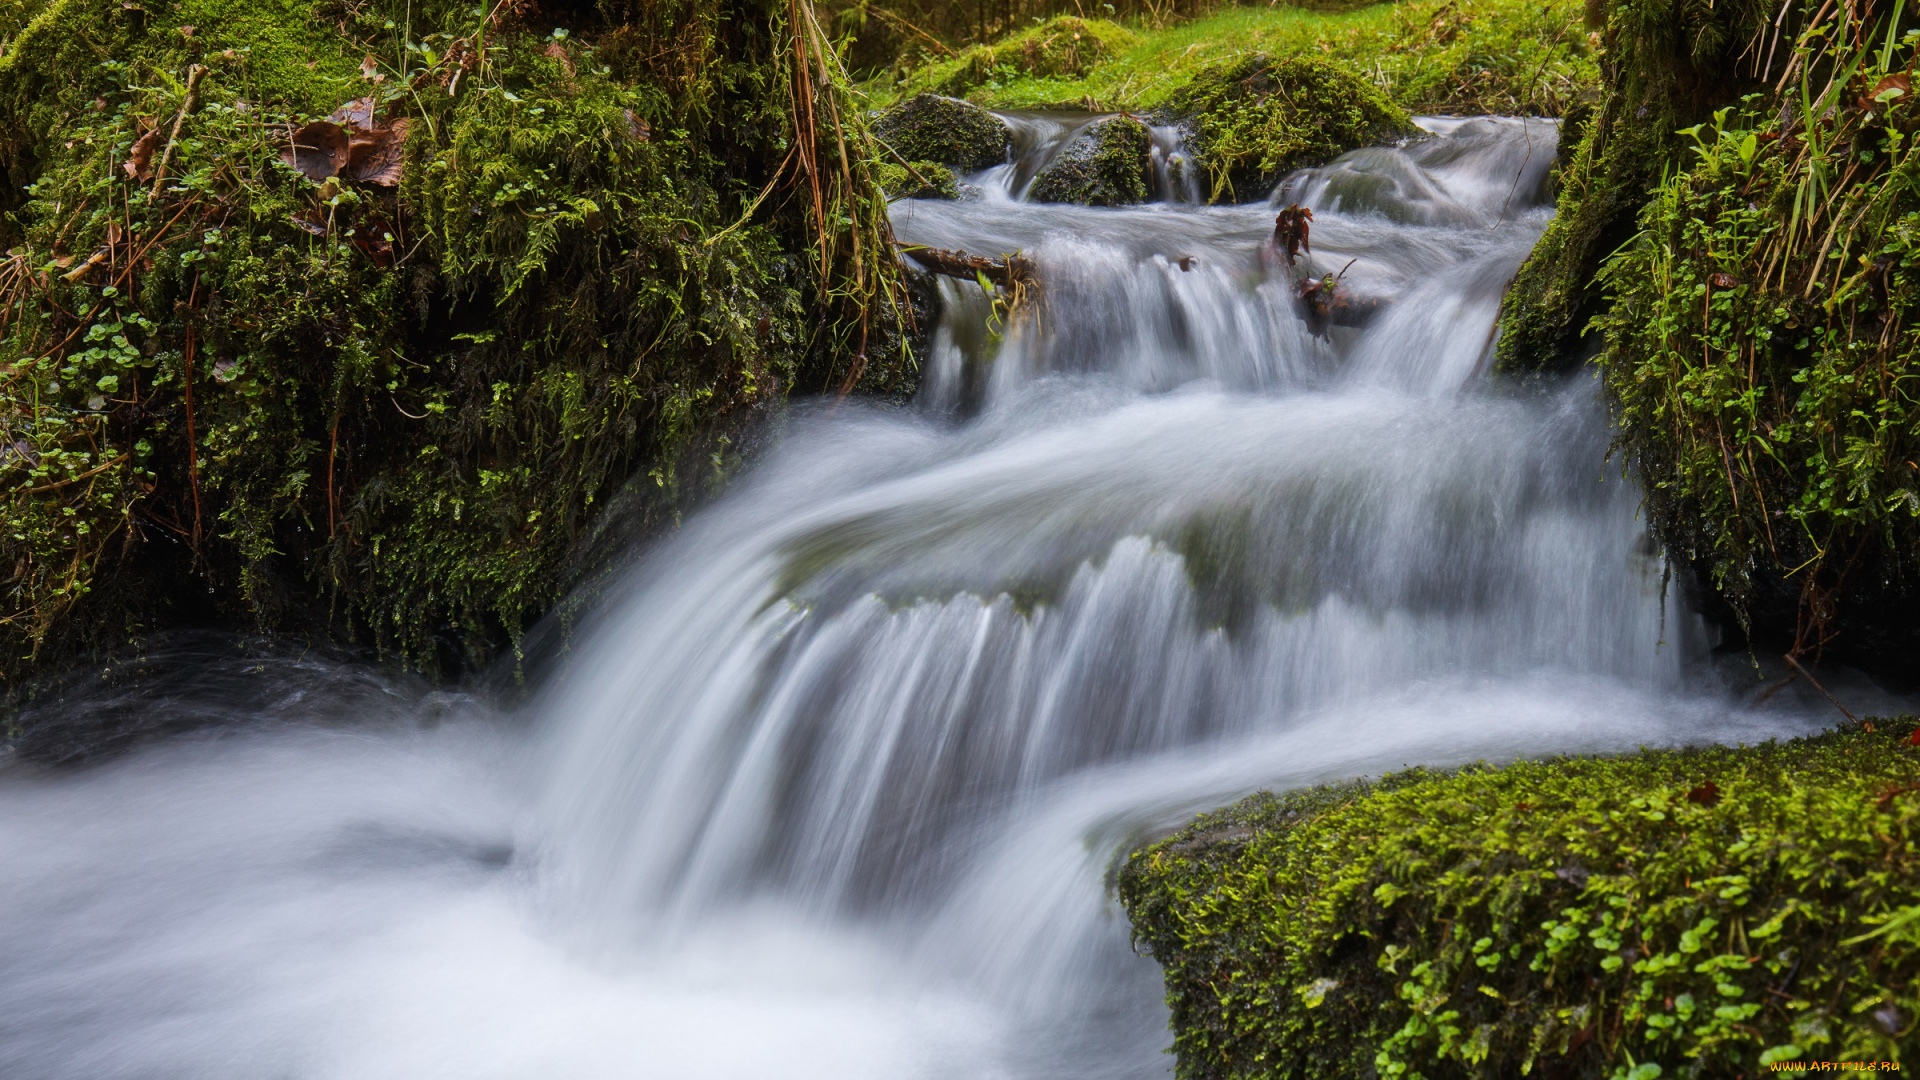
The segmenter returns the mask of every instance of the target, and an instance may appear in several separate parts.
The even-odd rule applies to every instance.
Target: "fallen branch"
[[[1783,656],[1787,663],[1793,667],[1796,672],[1818,691],[1828,699],[1848,720],[1857,722],[1857,717],[1843,705],[1828,691],[1804,668],[1793,654],[1789,652]]]
[[[1038,286],[1037,269],[1031,260],[1017,254],[998,259],[972,255],[954,250],[902,245],[902,253],[933,273],[973,281],[984,277],[988,282],[1010,289]]]
[[[1302,317],[1307,322],[1310,333],[1317,337],[1324,336],[1330,326],[1358,328],[1368,325],[1386,306],[1381,298],[1356,296],[1342,286],[1342,278],[1346,269],[1353,264],[1351,260],[1340,272],[1320,279],[1306,278],[1296,286]]]
[[[186,118],[197,107],[201,83],[208,69],[201,64],[195,64],[189,69],[185,99],[175,121],[155,172],[155,178],[149,193],[149,201],[158,197],[163,187]]]

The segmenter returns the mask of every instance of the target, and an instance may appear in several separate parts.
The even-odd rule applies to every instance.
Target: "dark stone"
[[[1131,117],[1112,116],[1087,125],[1036,176],[1028,193],[1030,201],[1074,203],[1091,206],[1130,205],[1146,201],[1151,192],[1151,137],[1146,125]]]
[[[930,94],[921,94],[885,112],[874,125],[874,133],[900,160],[933,162],[964,171],[978,170],[1007,162],[1012,146],[1012,133],[1004,121],[986,109],[961,100]]]

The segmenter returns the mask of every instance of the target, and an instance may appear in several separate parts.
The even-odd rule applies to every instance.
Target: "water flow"
[[[1027,116],[1020,160],[972,179],[986,198],[895,206],[902,238],[984,255],[1025,251],[1042,267],[1044,305],[1003,325],[975,284],[950,282],[916,410],[842,408],[803,415],[751,477],[647,559],[534,709],[532,769],[513,768],[526,737],[480,719],[412,730],[303,731],[181,743],[73,779],[20,779],[0,788],[0,896],[0,1074],[25,1077],[1151,1077],[1168,1073],[1157,969],[1133,953],[1106,884],[1113,860],[1140,838],[1245,792],[1424,764],[1762,737],[1817,723],[1776,697],[1764,713],[1734,708],[1692,664],[1706,632],[1673,595],[1636,515],[1637,492],[1604,462],[1608,430],[1591,382],[1513,393],[1483,378],[1500,291],[1544,225],[1554,126],[1513,120],[1429,121],[1430,139],[1360,153],[1289,179],[1274,198],[1314,208],[1312,250],[1294,267],[1269,247],[1273,208],[1156,204],[1118,211],[1035,205],[1014,198],[1084,117]],[[1365,328],[1308,326],[1295,303],[1298,281],[1329,276],[1380,312]]]

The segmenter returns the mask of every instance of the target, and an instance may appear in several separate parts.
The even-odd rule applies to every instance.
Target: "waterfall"
[[[1486,376],[1501,291],[1549,219],[1556,125],[1519,119],[1423,120],[1427,136],[1290,176],[1264,204],[1198,207],[1177,130],[1153,130],[1159,202],[1102,210],[1024,201],[1031,178],[1089,116],[1014,116],[1019,159],[968,179],[974,199],[896,204],[895,229],[908,242],[1035,259],[1044,288],[1033,310],[998,313],[977,285],[948,281],[914,408],[799,408],[775,448],[732,492],[652,553],[578,634],[566,669],[515,724],[439,702],[439,722],[233,728],[225,738],[178,741],[90,772],[0,783],[0,1075],[25,1078],[194,1077],[1127,1078],[1169,1073],[1157,968],[1131,951],[1107,879],[1129,845],[1241,794],[1401,768],[1802,732],[1823,721],[1783,695],[1761,708],[1737,705],[1702,666],[1710,631],[1676,593],[1640,518],[1636,486],[1606,459],[1610,428],[1593,380],[1510,388]],[[1366,326],[1316,326],[1300,316],[1299,281],[1330,278],[1377,313]],[[1277,206],[1312,208],[1311,250],[1292,266],[1269,246]]]

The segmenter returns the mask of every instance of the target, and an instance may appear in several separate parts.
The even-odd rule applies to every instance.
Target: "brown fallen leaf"
[[[647,142],[650,138],[650,126],[645,119],[639,117],[630,109],[623,110],[627,124],[627,132],[629,137],[639,142]]]
[[[398,186],[403,173],[405,141],[410,128],[410,120],[401,118],[368,132],[352,135],[348,161],[341,174],[349,180],[389,187]]]
[[[363,60],[359,68],[362,78],[370,82],[377,84],[385,80],[385,75],[378,70],[378,61],[369,53]]]
[[[1883,77],[1868,90],[1859,101],[1859,107],[1863,109],[1871,109],[1877,105],[1892,103],[1895,99],[1911,94],[1911,77],[1906,72],[1897,72]]]
[[[332,121],[313,121],[291,132],[289,143],[281,158],[312,181],[318,182],[339,173],[348,162],[350,141],[347,131]]]
[[[143,183],[151,178],[153,156],[161,141],[161,137],[157,128],[146,132],[136,141],[131,149],[128,160],[122,164],[127,175],[136,182]]]
[[[1294,204],[1282,210],[1276,217],[1276,224],[1272,242],[1276,250],[1283,252],[1289,266],[1294,264],[1299,254],[1303,252],[1311,254],[1310,241],[1310,226],[1313,216],[1311,209]]]
[[[1685,797],[1687,801],[1703,806],[1714,806],[1720,801],[1721,797],[1719,789],[1713,781],[1709,780],[1690,790]]]
[[[305,231],[317,236],[325,236],[328,230],[325,219],[317,208],[310,208],[291,215],[292,222]]]
[[[352,132],[366,132],[372,130],[375,102],[372,97],[362,97],[349,102],[337,109],[327,117],[327,121],[341,126]]]
[[[557,40],[549,44],[544,51],[544,55],[557,61],[562,67],[568,77],[572,79],[577,73],[576,66],[567,48]]]
[[[368,256],[375,265],[383,268],[391,265],[394,260],[394,236],[392,228],[383,218],[375,215],[355,227],[352,239],[353,246]]]
[[[1710,280],[1713,287],[1723,289],[1737,287],[1738,281],[1733,275],[1722,272],[1712,274]]]

